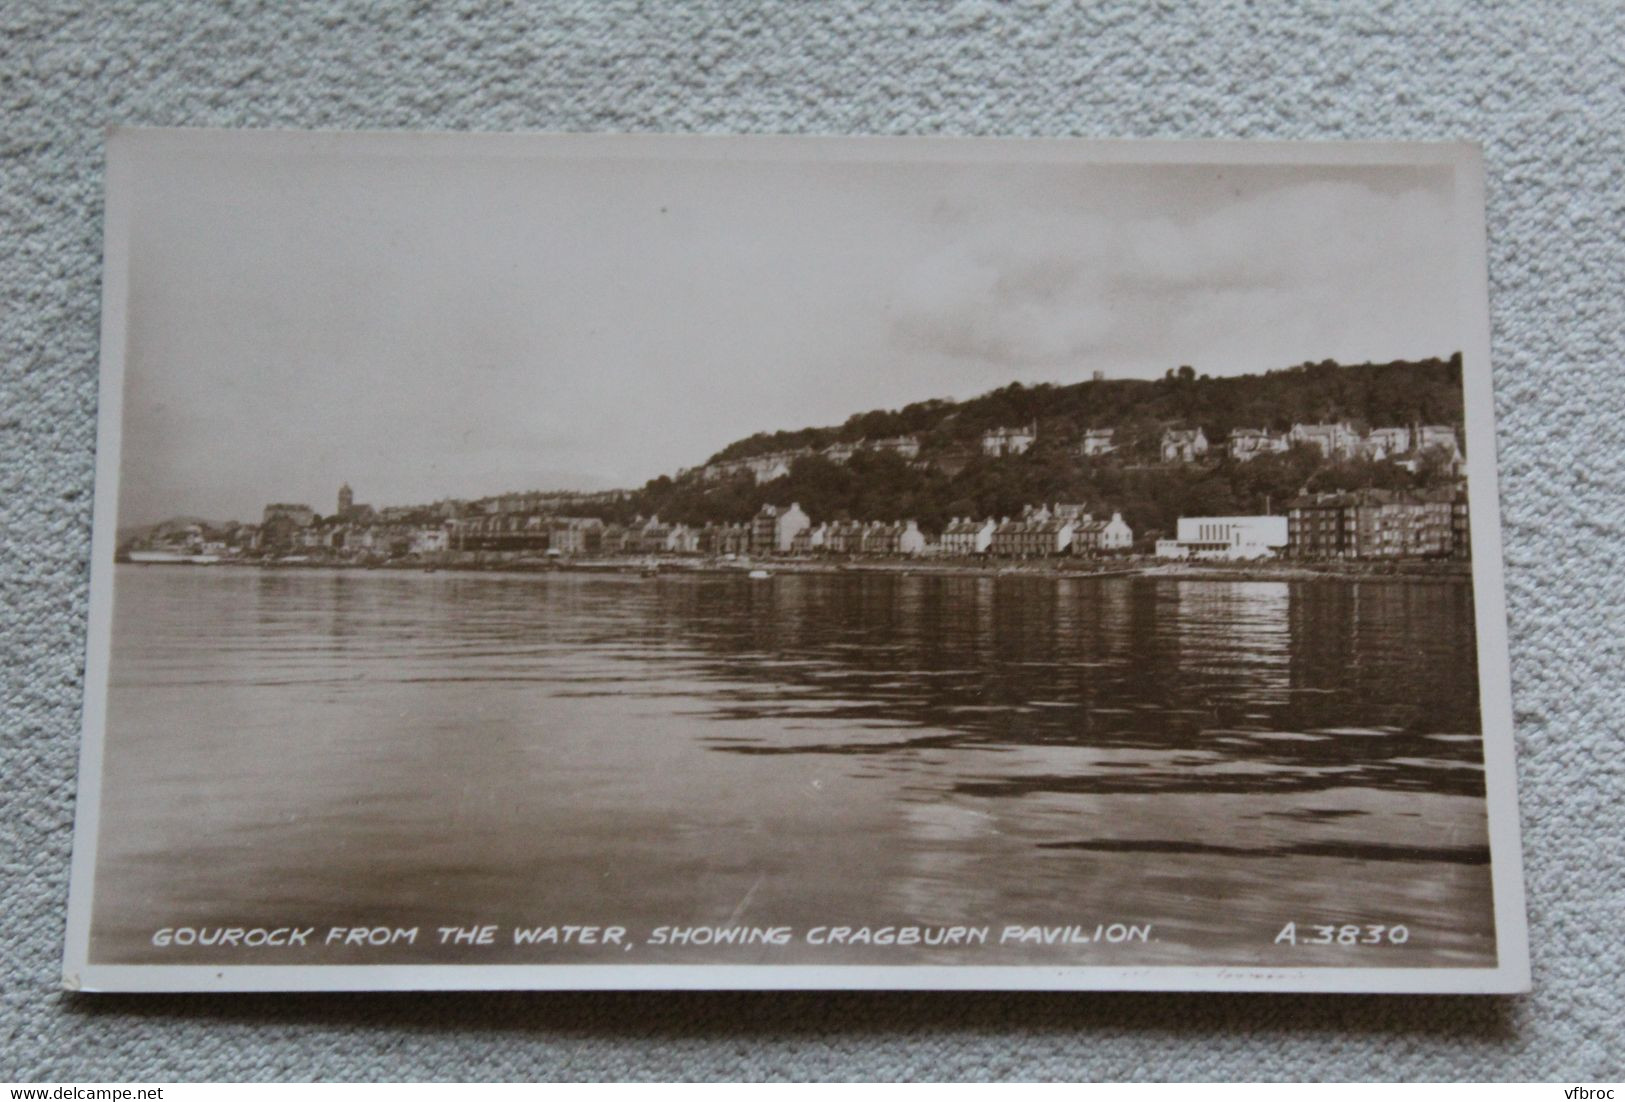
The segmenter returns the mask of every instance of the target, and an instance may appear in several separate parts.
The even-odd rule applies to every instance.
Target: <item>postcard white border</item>
[[[782,989],[1093,990],[1512,994],[1530,990],[1496,463],[1491,369],[1483,164],[1478,146],[1464,143],[1361,143],[967,138],[504,134],[168,130],[110,129],[106,146],[103,291],[98,427],[81,754],[63,973],[67,990],[116,992],[386,990]],[[249,966],[92,964],[88,958],[98,832],[111,636],[129,282],[129,147],[132,142],[272,153],[341,145],[349,153],[623,158],[864,161],[1043,162],[1083,164],[1450,165],[1455,169],[1455,224],[1462,298],[1463,360],[1474,591],[1497,965],[1483,968],[1312,968],[1147,966],[1117,967],[702,965],[289,965]]]

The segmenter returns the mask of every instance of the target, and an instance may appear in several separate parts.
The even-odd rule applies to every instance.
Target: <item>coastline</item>
[[[276,560],[225,560],[209,564],[163,563],[127,563],[142,566],[202,565],[277,570],[321,569],[429,572],[577,573],[651,576],[784,574],[815,575],[873,574],[903,576],[987,577],[1044,577],[1067,579],[1138,577],[1174,580],[1243,581],[1311,581],[1324,580],[1471,583],[1472,562],[1464,560],[1342,560],[1251,562],[1164,560],[1142,557],[1102,560],[1049,559],[980,561],[972,559],[951,560],[742,558],[733,560],[638,556],[546,559],[487,552],[449,552],[421,559],[371,563],[339,559]]]

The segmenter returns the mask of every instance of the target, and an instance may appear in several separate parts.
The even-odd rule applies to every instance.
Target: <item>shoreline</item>
[[[773,558],[732,560],[642,557],[603,559],[540,560],[534,557],[498,558],[489,553],[464,553],[429,559],[376,563],[336,560],[222,560],[216,563],[118,563],[133,566],[201,566],[285,570],[309,569],[479,573],[600,574],[648,576],[785,574],[808,575],[866,574],[908,576],[1091,579],[1130,577],[1176,580],[1240,581],[1417,581],[1435,583],[1471,583],[1473,563],[1463,560],[1361,560],[1246,562],[1157,560],[1142,558],[1074,563],[1064,559],[999,561],[861,560],[829,561]]]

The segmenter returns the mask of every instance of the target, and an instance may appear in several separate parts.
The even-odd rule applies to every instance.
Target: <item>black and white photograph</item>
[[[83,751],[64,979],[82,990],[445,988],[990,988],[1509,992],[1528,989],[1490,381],[1482,167],[1471,145],[121,130],[108,136],[106,265]]]

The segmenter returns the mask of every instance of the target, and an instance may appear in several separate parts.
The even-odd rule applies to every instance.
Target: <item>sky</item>
[[[889,156],[884,142],[857,158],[827,158],[790,143],[741,155],[726,142],[619,147],[614,155],[452,139],[366,143],[327,137],[269,143],[189,141],[133,143],[120,181],[130,216],[120,526],[183,515],[256,521],[267,501],[302,501],[329,513],[342,481],[375,507],[520,490],[625,488],[693,464],[749,433],[839,423],[853,413],[934,398],[967,398],[1013,381],[1071,383],[1092,376],[1151,378],[1184,363],[1212,376],[1256,372],[1330,358],[1349,363],[1448,355],[1463,346],[1449,166],[1082,164],[1073,159]]]

